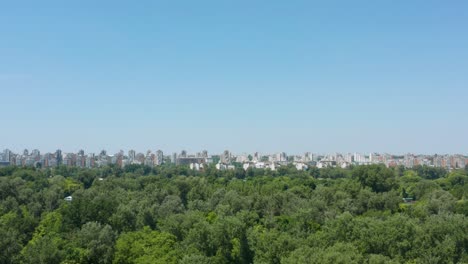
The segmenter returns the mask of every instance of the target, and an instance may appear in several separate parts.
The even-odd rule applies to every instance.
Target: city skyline
[[[320,168],[333,167],[348,168],[352,165],[361,165],[382,164],[388,167],[402,166],[408,168],[412,168],[419,165],[424,166],[444,168],[448,170],[468,168],[468,156],[459,154],[438,154],[428,155],[408,153],[404,155],[370,152],[372,153],[334,153],[320,154],[312,152],[305,152],[301,154],[281,152],[273,153],[233,153],[228,150],[213,154],[206,150],[193,153],[184,150],[165,155],[163,150],[140,152],[131,149],[126,152],[122,150],[117,153],[113,154],[103,150],[98,153],[90,153],[83,150],[76,152],[65,152],[59,149],[52,153],[44,153],[37,149],[30,150],[26,149],[17,154],[9,149],[5,149],[0,154],[0,166],[33,166],[39,168],[51,168],[61,165],[73,167],[92,168],[113,165],[123,168],[129,165],[142,165],[154,167],[169,163],[177,165],[189,165],[190,169],[203,170],[206,165],[214,164],[218,170],[242,168],[246,170],[250,168],[267,169],[275,170],[282,166],[293,164],[297,170],[308,170],[310,166]]]
[[[234,154],[238,155],[258,153],[267,155],[279,153],[287,153],[291,155],[298,155],[306,153],[312,153],[322,155],[334,154],[353,153],[368,154],[373,153],[388,154],[397,156],[401,156],[409,154],[416,155],[461,155],[468,156],[468,151],[450,152],[426,152],[428,153],[411,151],[405,152],[377,151],[355,151],[351,150],[347,151],[316,151],[308,149],[295,152],[282,150],[268,151],[231,151],[231,149],[224,149],[220,151],[211,151],[208,149],[203,148],[197,149],[182,148],[175,150],[169,150],[155,146],[140,149],[134,148],[116,148],[106,149],[108,148],[95,149],[79,148],[71,150],[59,147],[54,149],[45,149],[27,147],[20,149],[18,149],[0,145],[0,150],[9,150],[15,153],[21,153],[24,151],[31,151],[38,150],[42,153],[53,153],[59,150],[65,153],[76,153],[83,151],[87,154],[98,154],[103,151],[110,154],[116,154],[120,152],[128,153],[130,151],[134,151],[138,153],[155,152],[160,150],[166,153],[176,153],[185,152],[193,154],[199,153],[206,151],[212,154],[217,155],[222,153],[227,150]]]
[[[172,2],[143,0],[136,3],[85,0],[74,3],[61,1],[4,2],[0,11],[0,100],[2,108],[0,134],[0,148],[24,149],[31,146],[52,151],[58,148],[70,150],[89,149],[97,153],[102,148],[114,152],[120,149],[144,149],[151,145],[170,151],[208,149],[218,153],[228,148],[234,152],[248,151],[301,153],[310,149],[319,152],[464,153],[468,150],[468,128],[466,103],[468,96],[468,35],[466,31],[468,2],[455,0],[449,4],[438,1],[402,1],[380,2],[365,0],[356,2],[276,1],[217,1],[211,0]]]

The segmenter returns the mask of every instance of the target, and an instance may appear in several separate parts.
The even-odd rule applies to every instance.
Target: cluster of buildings
[[[172,163],[178,165],[186,165],[195,170],[201,170],[209,164],[214,164],[218,170],[227,170],[241,167],[246,170],[250,168],[258,168],[275,170],[280,167],[292,164],[299,170],[305,170],[313,165],[319,168],[332,167],[346,168],[352,165],[384,164],[389,167],[402,166],[409,168],[420,165],[445,168],[449,170],[463,168],[468,164],[468,157],[464,155],[417,155],[411,154],[399,155],[372,153],[365,154],[361,153],[353,153],[315,154],[308,151],[302,155],[288,155],[284,152],[263,155],[257,152],[250,154],[233,154],[227,150],[220,154],[210,156],[206,150],[191,155],[184,150],[179,153],[174,153],[166,156],[161,149],[154,152],[149,150],[144,154],[131,149],[127,153],[123,151],[113,154],[109,154],[104,150],[98,154],[90,153],[81,150],[76,153],[64,153],[60,150],[50,153],[42,153],[36,149],[30,151],[26,149],[21,153],[14,153],[6,148],[0,155],[0,166],[14,165],[19,166],[52,167],[61,165],[87,168],[100,167],[113,164],[122,167],[134,164],[154,167],[167,163]]]
[[[52,153],[47,153],[43,154],[37,149],[31,151],[25,150],[21,153],[14,153],[6,148],[0,155],[0,166],[5,166],[9,165],[22,166],[47,167],[55,167],[61,165],[85,168],[102,167],[102,166],[114,164],[121,167],[131,164],[142,164],[150,166],[156,166],[164,163],[164,157],[163,153],[160,149],[153,154],[150,150],[145,154],[131,150],[125,155],[123,151],[110,155],[104,150],[98,154],[90,153],[85,154],[84,150],[81,150],[76,153],[63,153],[60,149]]]
[[[413,154],[399,155],[372,153],[367,154],[357,153],[349,153],[347,154],[339,154],[325,155],[317,161],[317,167],[338,166],[345,168],[351,165],[385,164],[388,167],[403,166],[407,168],[411,168],[418,165],[444,168],[449,170],[463,168],[468,164],[468,157],[460,154],[450,155],[447,154],[443,155],[436,154],[432,155],[417,155]]]

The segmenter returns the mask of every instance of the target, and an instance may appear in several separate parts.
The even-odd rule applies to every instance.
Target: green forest
[[[273,263],[468,263],[468,170],[447,171],[443,169],[418,166],[408,170],[402,167],[388,168],[380,165],[356,166],[348,169],[330,168],[318,169],[313,167],[306,171],[298,171],[292,166],[284,166],[275,171],[259,169],[218,171],[211,165],[203,171],[194,171],[185,166],[165,165],[152,168],[138,165],[129,165],[124,168],[108,167],[85,169],[62,166],[50,169],[8,167],[0,168],[0,263],[184,263]]]

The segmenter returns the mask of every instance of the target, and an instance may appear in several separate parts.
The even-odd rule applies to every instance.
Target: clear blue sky
[[[81,148],[95,152],[104,148],[111,152],[133,148],[140,151],[162,149],[166,152],[186,150],[193,152],[207,149],[212,153],[228,149],[234,152],[274,152],[283,150],[289,153],[350,151],[407,153],[468,153],[468,1],[405,0],[397,1],[276,1],[270,0],[204,1],[84,1],[17,1],[0,2],[0,148],[55,150],[76,151]]]

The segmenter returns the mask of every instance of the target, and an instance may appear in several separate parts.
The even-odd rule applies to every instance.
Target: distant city
[[[215,164],[216,168],[220,170],[234,169],[239,166],[246,170],[250,168],[267,169],[275,170],[280,167],[292,164],[299,170],[305,170],[313,166],[319,168],[334,167],[347,168],[353,165],[383,164],[389,167],[402,166],[409,168],[419,165],[444,168],[449,170],[463,168],[468,164],[468,156],[459,154],[429,155],[418,155],[412,154],[398,155],[375,153],[348,153],[318,154],[307,152],[301,155],[289,155],[284,152],[269,154],[252,153],[234,154],[227,150],[220,154],[211,155],[205,150],[190,155],[185,149],[178,153],[174,153],[166,156],[161,149],[154,152],[149,150],[144,154],[131,149],[126,153],[122,151],[111,155],[104,149],[99,154],[85,153],[83,149],[75,153],[64,153],[60,149],[52,153],[42,153],[37,149],[30,151],[26,149],[21,153],[15,153],[6,148],[0,155],[0,166],[27,166],[41,168],[50,168],[62,165],[71,167],[90,168],[112,165],[122,167],[130,165],[144,165],[153,167],[165,164],[186,165],[195,170],[200,170],[210,164]]]

